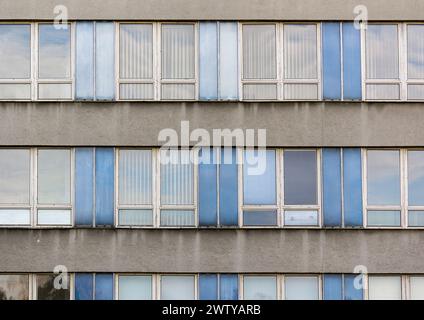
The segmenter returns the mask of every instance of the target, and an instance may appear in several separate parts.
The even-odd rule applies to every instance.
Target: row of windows
[[[417,275],[402,276],[398,275],[370,275],[366,276],[354,275],[295,275],[257,274],[253,275],[219,274],[162,274],[90,274],[78,273],[69,275],[69,279],[63,275],[47,274],[0,274],[0,300],[67,300],[71,299],[82,300],[157,300],[239,300],[360,300],[366,299],[373,300],[424,300],[424,277]]]
[[[89,217],[86,225],[92,224],[90,211],[94,205],[99,216],[97,224],[101,226],[100,217],[111,212],[111,224],[124,227],[187,227],[202,226],[203,213],[211,211],[213,215],[217,216],[217,202],[226,200],[236,202],[233,208],[221,205],[221,225],[225,227],[224,216],[235,215],[235,226],[258,227],[316,227],[329,226],[323,220],[331,214],[332,208],[327,209],[326,204],[336,202],[340,190],[331,189],[331,185],[347,183],[351,174],[357,181],[356,198],[346,188],[344,203],[354,198],[356,210],[353,214],[359,217],[365,227],[424,227],[424,150],[414,149],[362,149],[362,162],[356,170],[345,161],[343,180],[339,171],[342,163],[327,162],[327,149],[318,149],[284,149],[246,150],[238,149],[236,158],[234,149],[223,149],[222,155],[210,149],[175,150],[110,148],[109,158],[103,162],[100,152],[103,148],[96,148],[96,153],[92,154],[92,148],[61,149],[37,148],[29,149],[0,149],[0,224],[4,226],[71,226],[75,224],[74,217],[82,214]],[[230,185],[234,187],[217,199],[217,179],[221,188]],[[231,176],[226,173],[226,165],[234,168]]]
[[[219,99],[262,100],[314,100],[339,98],[364,100],[424,100],[424,25],[416,23],[372,23],[360,32],[351,28],[351,24],[325,23],[220,23],[211,25],[205,22],[200,23],[131,23],[79,22],[57,27],[48,23],[0,23],[0,100],[71,100],[75,95],[79,99],[110,99],[116,96],[118,100],[176,100]],[[341,93],[342,87],[358,80],[359,93]],[[349,63],[359,70],[351,70]]]

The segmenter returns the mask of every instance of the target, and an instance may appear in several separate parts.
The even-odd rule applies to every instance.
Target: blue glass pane
[[[218,286],[217,275],[215,274],[200,274],[199,279],[199,299],[202,300],[217,300],[218,298]]]
[[[363,276],[358,274],[359,275],[344,275],[344,299],[347,300],[363,300],[363,290],[362,288],[364,284],[363,283]],[[357,279],[357,281],[354,280]]]
[[[113,274],[96,274],[95,279],[95,300],[113,300]]]
[[[325,274],[324,277],[323,281],[324,289],[324,300],[341,300],[343,299],[342,294],[342,275],[340,274]]]
[[[238,300],[238,275],[236,274],[221,274],[220,277],[220,300]]]
[[[75,300],[93,300],[93,274],[89,273],[76,273],[75,276]]]
[[[275,211],[244,211],[243,214],[243,225],[248,226],[268,226],[277,225],[277,212]]]

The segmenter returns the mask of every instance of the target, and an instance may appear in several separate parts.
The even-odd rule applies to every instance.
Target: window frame
[[[119,295],[119,280],[120,276],[150,276],[151,278],[151,300],[147,300],[145,301],[157,300],[158,295],[157,290],[157,274],[147,273],[139,273],[133,272],[135,273],[114,273],[113,276],[114,287],[113,292],[114,290],[114,299],[112,300],[120,300]]]
[[[376,274],[372,273],[374,274],[368,274],[363,278],[367,280],[366,281],[363,290],[363,294],[364,300],[370,300],[370,277],[377,277],[381,278],[390,277],[399,277],[400,282],[400,286],[401,292],[400,291],[401,299],[399,300],[410,300],[409,294],[408,293],[410,289],[409,290],[409,285],[408,285],[410,281],[409,278],[410,276],[403,274],[396,273],[384,274]]]
[[[30,273],[30,296],[31,296],[30,300],[38,300],[37,287],[37,276],[48,275],[53,275],[56,273],[52,272],[38,272],[34,273]],[[69,295],[69,300],[75,300],[75,274],[73,273],[67,272],[68,277]],[[65,301],[69,301],[67,300],[62,300]],[[56,275],[60,275],[60,272],[59,274]]]
[[[413,85],[415,84],[422,85],[423,87],[423,92],[424,90],[424,77],[420,79],[409,79],[408,74],[408,53],[409,55],[408,48],[408,27],[411,26],[418,25],[424,28],[424,23],[422,22],[405,22],[404,25],[404,45],[403,43],[404,49],[403,47],[404,55],[404,60],[405,86],[404,90],[405,90],[404,94],[406,102],[407,101],[417,101],[421,102],[424,101],[424,97],[423,99],[409,99],[408,94],[408,89],[409,85]]]
[[[239,101],[250,101],[254,102],[263,101],[323,101],[322,84],[322,59],[321,22],[313,22],[315,21],[303,22],[296,21],[290,22],[271,22],[245,21],[247,22],[238,22],[238,47],[239,89]],[[243,25],[275,25],[276,35],[276,79],[245,79],[243,72],[243,63],[244,59],[243,50]],[[284,61],[284,40],[285,26],[288,25],[312,25],[316,26],[316,65],[317,79],[292,79],[283,77],[285,68]],[[285,91],[283,87],[287,84],[317,84],[317,99],[285,99],[284,95]],[[244,99],[244,84],[276,84],[276,99]]]
[[[154,286],[156,286],[156,291],[155,289],[156,297],[155,295],[154,299],[152,295],[152,300],[160,300],[167,301],[162,299],[161,300],[162,292],[162,277],[165,276],[192,276],[194,279],[194,300],[199,300],[199,289],[198,291],[199,283],[199,274],[197,273],[160,273],[156,275],[156,281],[154,281]],[[153,279],[152,277],[152,281],[153,283]]]
[[[245,300],[245,287],[244,283],[245,277],[275,277],[276,281],[275,286],[276,284],[276,299],[274,300],[282,300],[283,294],[282,282],[283,282],[284,275],[277,273],[259,273],[261,274],[253,273],[242,273],[238,275],[239,291],[238,295],[239,295],[238,299],[241,300]]]
[[[302,274],[294,273],[292,274],[283,274],[282,277],[282,300],[286,300],[286,279],[291,277],[294,278],[302,278],[300,277],[307,278],[311,278],[313,277],[317,279],[318,299],[316,300],[323,300],[323,288],[324,290],[323,283],[323,274],[317,274],[313,273],[309,274]]]

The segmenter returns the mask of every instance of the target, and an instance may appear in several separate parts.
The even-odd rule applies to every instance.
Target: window
[[[319,284],[318,277],[314,276],[285,276],[285,300],[319,300]]]
[[[400,160],[400,150],[367,150],[367,214],[368,218],[367,220],[368,226],[401,226],[401,198],[400,183],[401,179]]]
[[[407,96],[408,100],[423,100],[424,98],[424,26],[423,24],[408,24],[407,27]]]
[[[71,202],[71,150],[67,149],[38,149],[37,169],[38,176],[37,193],[37,225],[72,225]]]
[[[30,149],[0,149],[0,225],[30,225],[31,221],[30,214],[31,210],[30,193]]]
[[[118,296],[119,300],[152,300],[152,276],[148,275],[119,275],[118,280]]]
[[[60,275],[52,274],[40,274],[36,276],[36,294],[37,300],[70,300],[70,284],[71,282],[69,278],[67,283],[63,283],[64,279],[60,279],[55,277],[61,277]]]
[[[411,276],[410,279],[410,299],[413,300],[424,300],[424,277],[420,276]]]
[[[165,276],[161,276],[161,300],[195,300],[195,275],[167,275]]]
[[[0,274],[0,300],[29,300],[29,275],[5,274]]]
[[[153,226],[153,181],[154,163],[151,150],[119,149],[118,190],[118,224],[124,226]]]
[[[316,100],[320,98],[319,44],[319,24],[257,24],[247,23],[241,25],[242,41],[242,74],[241,79],[243,92],[242,96],[244,100]],[[279,69],[279,65],[283,66],[281,72]],[[278,39],[282,34],[282,41]]]
[[[195,169],[193,164],[195,155],[194,151],[186,150],[160,150],[160,226],[196,226],[196,212],[195,198],[196,194],[195,189]]]
[[[401,276],[369,276],[368,280],[369,292],[369,300],[402,300],[401,287]]]
[[[424,151],[413,150],[409,150],[407,153],[408,179],[408,226],[415,227],[424,227]]]
[[[0,50],[0,100],[27,100],[31,99],[31,24],[0,24],[0,43],[7,44],[2,46]]]
[[[277,280],[276,276],[243,276],[243,282],[244,300],[277,300]]]
[[[47,100],[72,99],[72,78],[71,49],[71,24],[57,26],[53,24],[38,24],[38,47],[37,94],[39,100]]]

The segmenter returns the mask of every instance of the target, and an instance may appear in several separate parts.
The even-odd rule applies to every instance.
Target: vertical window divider
[[[35,196],[37,192],[36,191],[36,181],[35,177],[36,171],[36,165],[35,161],[36,153],[35,148],[31,148],[29,149],[30,155],[30,189],[29,187],[30,192],[29,196],[30,208],[30,222],[29,226],[30,228],[35,226],[35,214],[34,205],[36,202]]]
[[[408,150],[406,149],[401,149],[401,184],[400,188],[401,192],[401,228],[407,228],[408,226],[408,187],[407,156]]]
[[[322,185],[322,165],[321,156],[322,148],[317,148],[319,149],[315,149],[316,155],[317,175],[316,180],[317,178],[317,196],[316,194],[318,209],[318,213],[317,211],[318,217],[318,223],[317,228],[322,228],[322,224],[323,219],[322,218],[322,191],[321,193]]]
[[[157,165],[158,159],[158,149],[156,148],[152,148],[151,150],[152,162],[152,197],[151,202],[153,207],[152,210],[152,215],[153,215],[152,219],[153,221],[152,228],[159,227],[158,218],[157,218],[159,214],[158,211],[158,207],[157,200],[159,195],[157,191],[158,177]]]
[[[323,100],[322,83],[322,40],[321,35],[322,23],[318,22],[314,24],[316,24],[316,47],[317,53],[316,51],[317,59],[317,82],[318,80],[317,87],[317,100],[319,101]]]
[[[35,84],[37,64],[37,55],[36,57],[37,50],[33,49],[36,48],[37,44],[37,40],[36,26],[34,23],[30,23],[31,32],[30,50],[31,72],[30,78],[31,84],[31,93],[30,100],[35,100],[36,98],[36,88]]]
[[[75,163],[75,148],[70,148],[70,223],[69,228],[73,228],[75,224],[75,211],[74,213],[75,207],[75,167],[74,169]]]
[[[160,208],[161,203],[160,186],[161,183],[160,178],[160,169],[161,155],[160,153],[161,149],[159,148],[155,150],[156,156],[157,157],[156,164],[155,177],[157,182],[155,186],[154,190],[156,190],[155,194],[155,201],[156,205],[154,210],[156,214],[155,215],[156,226],[159,227],[161,226],[160,222],[161,210],[161,206]]]
[[[238,191],[239,189],[238,196],[238,223],[239,227],[243,227],[243,214],[244,194],[243,181],[243,177],[244,149],[239,147],[238,147],[236,148],[237,152],[238,172]]]
[[[216,176],[216,203],[217,213],[216,211],[217,219],[217,224],[216,222],[217,227],[221,227],[220,218],[220,185],[221,165],[221,152],[222,148],[220,147],[216,147],[212,145],[210,148],[212,148],[212,162],[216,168],[217,175]],[[214,164],[215,159],[216,160],[216,164]],[[219,283],[219,278],[218,280],[218,285]],[[199,186],[196,188],[199,189]],[[218,26],[219,28],[219,24],[218,22]],[[215,158],[214,156],[215,153]],[[218,294],[219,296],[219,291]]]
[[[93,200],[92,211],[92,227],[96,228],[96,147],[94,147],[92,148],[93,154],[92,158],[93,162],[93,169],[92,173],[93,183],[93,197],[92,202]]]
[[[341,205],[341,227],[344,228],[345,228],[345,221],[344,202],[344,148],[340,148],[340,179]],[[321,197],[323,197],[323,193],[322,192]]]
[[[34,174],[33,183],[34,188],[33,191],[33,213],[34,211],[33,220],[33,227],[39,226],[38,225],[38,148],[33,148],[34,154],[34,160],[33,165],[34,163],[34,167],[33,176]]]
[[[407,101],[407,32],[406,23],[398,23],[399,43],[399,70],[399,75],[401,84],[400,85],[400,101]]]
[[[339,46],[340,54],[340,85],[341,101],[344,101],[344,59],[343,40],[344,42],[343,35],[343,22],[339,22],[339,30],[340,48]],[[321,83],[323,80],[323,69],[320,62],[321,70],[320,74],[321,78]],[[320,47],[321,45],[321,51],[320,49],[321,55],[321,63],[322,61],[322,38],[321,36]],[[321,99],[323,99],[323,87],[321,84],[321,89],[320,91],[321,95]],[[342,226],[344,226],[344,221],[342,218]],[[322,22],[321,24],[321,32],[322,30]]]
[[[70,71],[71,91],[70,99],[71,101],[75,100],[75,51],[76,45],[75,47],[76,41],[76,36],[75,27],[76,23],[71,21],[68,25],[70,29]]]
[[[359,24],[360,28],[360,41],[361,49],[360,47],[361,53],[361,84],[362,96],[361,101],[366,101],[367,94],[366,87],[366,51],[365,44],[366,46],[365,36],[367,25],[368,22],[361,21]]]
[[[243,25],[239,20],[237,23],[238,33],[237,37],[238,61],[238,96],[240,101],[243,101],[243,57],[243,49],[242,42],[243,34],[242,36]]]
[[[284,205],[285,201],[284,188],[284,149],[280,149],[279,156],[279,161],[280,165],[279,172],[279,183],[280,190],[279,205],[279,209],[281,213],[281,225],[280,223],[281,228],[284,228],[285,224],[285,214]]]
[[[190,150],[191,156],[189,159],[190,162],[191,160],[193,172],[193,194],[194,216],[194,227],[197,228],[199,227],[198,206],[198,191],[197,193],[198,187],[198,182],[199,154],[200,150],[198,147],[194,147]]]
[[[367,156],[366,149],[362,148],[361,147],[361,152],[362,172],[362,202],[363,206],[362,210],[363,218],[363,226],[365,229],[368,225],[367,201],[367,183],[368,185],[367,176]]]
[[[275,160],[276,166],[275,170],[276,174],[276,191],[277,219],[277,223],[276,228],[281,228],[283,224],[282,212],[281,205],[282,191],[280,181],[282,180],[281,165],[280,161],[281,157],[281,149],[275,149]]]
[[[153,52],[153,67],[154,69],[152,73],[154,90],[153,95],[153,100],[157,101],[160,100],[160,91],[161,93],[160,83],[159,79],[161,75],[161,53],[160,46],[161,40],[160,23],[153,23],[152,29],[153,37],[153,44],[152,48]]]
[[[115,63],[115,94],[116,100],[121,100],[120,97],[120,28],[121,24],[122,23],[119,22],[115,23],[115,55],[114,59]],[[94,43],[96,40],[96,25],[94,25]],[[94,51],[94,60],[96,60],[96,54]],[[96,77],[94,72],[94,74],[94,80]],[[94,85],[94,89],[95,91],[95,87]],[[95,92],[95,96],[96,98],[96,94]],[[94,47],[96,47],[95,44]],[[96,64],[95,62],[94,65]]]
[[[284,98],[284,87],[283,80],[282,82],[284,72],[283,67],[284,61],[283,57],[284,47],[284,37],[283,39],[284,33],[284,24],[282,23],[277,23],[276,26],[276,59],[277,73],[276,71],[277,79],[277,99],[279,100],[283,100]]]
[[[120,227],[119,222],[119,204],[120,200],[119,197],[119,173],[118,175],[119,169],[119,160],[121,148],[116,148],[114,155],[114,184],[115,182],[114,191],[114,195],[115,199],[114,204],[114,226],[116,227]]]

